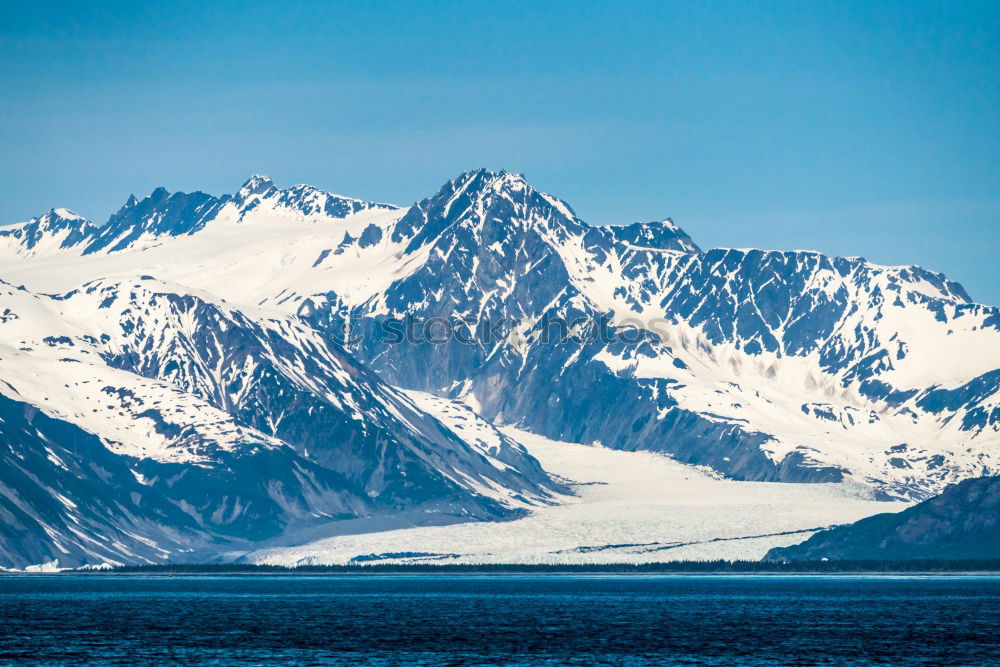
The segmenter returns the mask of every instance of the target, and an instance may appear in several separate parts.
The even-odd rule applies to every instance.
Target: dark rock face
[[[143,236],[176,236],[193,234],[204,227],[206,223],[215,217],[222,206],[228,201],[229,197],[217,198],[201,192],[189,193],[169,193],[163,188],[157,188],[149,196],[138,202],[132,199],[109,219],[108,223],[96,230],[83,252],[89,254],[102,251],[113,252],[127,248]]]
[[[927,388],[902,390],[883,380],[911,352],[895,331],[888,333],[879,325],[890,305],[929,314],[942,323],[975,320],[1000,335],[998,309],[972,304],[960,285],[919,267],[877,267],[860,258],[835,258],[812,252],[717,249],[703,252],[670,221],[615,227],[590,227],[555,197],[536,191],[516,174],[477,169],[445,185],[437,194],[414,205],[392,230],[391,237],[408,254],[426,253],[429,259],[367,302],[347,308],[333,292],[306,299],[299,313],[338,339],[349,338],[350,350],[392,384],[452,396],[473,394],[487,418],[519,425],[553,438],[665,452],[687,463],[707,465],[735,479],[810,482],[840,481],[848,471],[842,465],[823,462],[816,447],[783,442],[766,425],[682,402],[691,357],[713,360],[720,349],[733,348],[736,366],[750,366],[767,354],[771,366],[754,371],[771,378],[782,359],[816,359],[818,382],[833,381],[827,395],[850,388],[866,400],[911,416],[960,424],[967,438],[989,438],[1000,426],[1000,376],[992,371],[956,389]],[[886,459],[865,480],[886,497],[924,498],[949,480],[998,461],[936,462],[916,449],[908,455],[920,459],[907,474]],[[794,409],[845,430],[881,419],[871,408],[798,403]],[[412,326],[426,335],[410,340],[387,340],[386,331]],[[459,334],[432,341],[426,326],[446,321]],[[550,333],[575,322],[585,325],[585,335],[562,337]],[[654,313],[672,334],[663,338],[649,331],[649,313]],[[641,377],[637,367],[656,362],[663,377]],[[727,389],[736,403],[741,396],[737,368]],[[601,291],[605,271],[618,286]],[[634,327],[622,322],[625,315],[634,315]],[[769,447],[786,453],[768,456]]]
[[[0,395],[0,566],[18,568],[59,560],[64,566],[100,562],[161,562],[171,553],[189,552],[206,544],[209,536],[199,525],[155,488],[140,483],[129,466],[127,460],[110,452],[97,437],[70,423],[50,417],[29,404]]]
[[[437,341],[428,336],[394,345],[385,344],[386,318],[359,307],[349,314],[352,351],[393,384],[435,393],[467,380],[463,390],[474,393],[485,417],[515,423],[553,438],[667,452],[682,461],[713,467],[737,479],[777,481],[833,481],[841,478],[841,471],[814,463],[801,453],[781,462],[768,459],[759,447],[771,437],[733,420],[711,417],[678,408],[669,395],[671,380],[643,380],[614,373],[594,358],[608,347],[599,335],[622,333],[581,294],[556,246],[576,240],[598,259],[619,250],[644,267],[637,274],[663,262],[700,263],[700,252],[684,233],[668,223],[641,223],[621,228],[595,228],[569,216],[570,209],[556,199],[533,190],[519,175],[478,170],[449,183],[433,197],[416,204],[396,226],[393,241],[406,243],[408,253],[430,244],[434,259],[406,278],[393,284],[379,301],[398,317],[421,326],[429,322],[470,323],[468,334]],[[670,352],[656,337],[636,331],[612,350],[632,357]],[[305,309],[314,325],[341,336],[346,320],[333,303]],[[695,285],[688,288],[677,309],[698,324],[710,317]],[[584,323],[594,336],[564,340],[554,335],[549,343],[542,339],[555,328],[576,322]],[[735,316],[721,315],[721,304],[712,310],[720,342],[737,329],[751,330],[754,325],[732,324]],[[525,343],[519,349],[503,343],[525,321],[531,325],[518,335]],[[690,252],[664,260],[662,250]],[[712,254],[704,262],[717,262]]]
[[[985,477],[966,480],[949,487],[940,495],[922,502],[897,514],[882,514],[866,518],[850,525],[838,527],[817,533],[801,544],[771,550],[764,559],[774,561],[818,560],[824,558],[835,560],[881,559],[888,560],[921,559],[1000,559],[1000,477]]]
[[[315,522],[317,514],[331,520],[371,514],[375,511],[362,489],[330,470],[303,459],[287,448],[248,447],[236,452],[219,452],[210,460],[193,465],[134,458],[113,453],[98,438],[71,423],[50,417],[32,405],[0,396],[0,567],[17,568],[57,561],[60,568],[99,563],[151,563],[192,558],[275,536],[290,528]]]

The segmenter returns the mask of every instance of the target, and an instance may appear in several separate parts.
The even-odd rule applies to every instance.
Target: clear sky
[[[161,184],[171,190],[234,191],[251,172],[268,173],[280,186],[306,182],[343,194],[406,204],[431,194],[440,184],[467,169],[484,166],[523,172],[535,186],[565,198],[588,222],[614,223],[671,216],[702,245],[817,250],[840,255],[861,255],[879,263],[918,263],[962,282],[977,301],[1000,305],[1000,2],[586,2],[506,2],[206,3],[2,3],[0,10],[0,223],[20,221],[62,205],[102,223],[132,192],[142,196]]]

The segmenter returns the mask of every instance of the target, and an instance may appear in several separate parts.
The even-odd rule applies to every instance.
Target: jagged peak
[[[534,190],[523,174],[504,170],[495,170],[483,167],[465,172],[449,183],[456,190],[462,189],[466,190],[471,189],[484,194],[488,192]]]
[[[278,191],[284,193],[292,193],[304,196],[319,196],[367,205],[387,206],[396,207],[388,204],[378,204],[354,197],[329,192],[318,187],[309,184],[299,183],[283,189],[279,188]]]
[[[116,213],[111,216],[112,221],[135,208],[142,206],[147,208],[151,206],[155,207],[160,205],[169,200],[173,200],[176,197],[185,198],[189,197],[212,198],[212,196],[200,191],[195,191],[188,193],[179,191],[173,192],[162,186],[158,186],[147,195],[140,200],[133,192]]]
[[[626,225],[607,225],[603,227],[616,241],[623,242],[633,246],[676,251],[700,253],[701,250],[684,230],[673,222],[672,218],[665,218],[660,220],[647,222],[636,222]]]
[[[98,228],[90,221],[67,208],[51,208],[48,212],[21,223],[0,227],[0,236],[9,250],[22,257],[31,257],[54,252],[77,245],[92,235]]]
[[[376,208],[392,210],[399,208],[394,205],[370,201],[332,193],[312,185],[301,183],[285,188],[280,188],[267,176],[255,174],[246,181],[234,198],[237,204],[242,206],[251,202],[256,197],[267,199],[277,198],[280,205],[302,208],[305,214],[324,211],[337,217],[341,217],[350,212],[356,212],[363,209]]]
[[[521,173],[482,167],[464,172],[440,187],[435,194],[415,204],[393,229],[392,238],[395,243],[409,238],[407,253],[441,235],[456,222],[467,219],[481,231],[482,225],[491,225],[500,217],[508,220],[511,225],[525,230],[535,226],[544,218],[552,218],[556,227],[567,224],[581,232],[587,225],[578,219],[570,207],[560,199],[535,189]],[[485,211],[496,206],[504,207],[515,206],[514,212],[501,214],[489,214]]]
[[[306,195],[323,195],[351,201],[361,201],[360,199],[334,194],[307,183],[299,183],[284,188],[277,186],[271,177],[261,174],[252,174],[244,183],[238,192],[241,197],[256,194],[266,194],[271,192],[280,193],[292,193]]]
[[[244,198],[256,194],[262,194],[277,188],[270,177],[258,173],[250,176],[241,187],[238,193],[239,196]]]
[[[439,207],[442,214],[446,216],[465,209],[474,202],[500,197],[511,200],[518,199],[522,200],[534,196],[540,196],[567,217],[576,218],[571,208],[560,199],[542,192],[533,187],[521,173],[485,168],[480,168],[464,172],[446,183],[432,196],[421,202],[424,208]]]
[[[492,179],[507,174],[507,171],[503,169],[497,170],[485,167],[479,167],[472,169],[462,172],[454,181],[460,182],[478,177],[482,177]]]
[[[171,197],[172,193],[162,186],[158,186],[147,195],[140,200],[134,193],[131,193],[126,201],[112,217],[113,218],[128,210],[136,207],[142,204],[146,204],[150,203],[157,204]]]
[[[467,183],[475,179],[481,179],[483,183],[478,196],[485,196],[491,194],[498,194],[509,198],[515,195],[525,197],[536,195],[540,197],[567,219],[579,221],[572,207],[564,200],[552,194],[540,191],[532,185],[522,173],[503,170],[496,171],[485,168],[480,169],[465,173],[460,179],[467,179]]]
[[[47,212],[31,219],[2,229],[11,230],[28,226],[34,227],[39,226],[43,228],[50,226],[55,226],[60,228],[68,226],[76,226],[85,227],[92,226],[92,222],[86,218],[69,209],[57,207],[51,209]]]

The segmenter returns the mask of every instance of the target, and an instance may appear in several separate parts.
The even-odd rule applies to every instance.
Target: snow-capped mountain
[[[880,267],[858,258],[829,258],[818,253],[747,250],[700,250],[670,222],[649,224],[644,235],[585,225],[562,201],[533,189],[519,175],[481,171],[467,174],[410,209],[387,236],[407,254],[427,258],[388,287],[360,300],[333,293],[306,298],[300,310],[320,327],[351,338],[351,348],[392,383],[466,399],[489,418],[518,425],[558,439],[632,449],[652,449],[744,479],[795,481],[858,481],[885,495],[917,497],[999,464],[1000,310],[971,303],[961,286],[920,267]],[[468,333],[439,343],[386,344],[385,321],[428,323],[443,318]],[[487,331],[499,323],[500,336]]]
[[[844,483],[880,498],[920,499],[964,478],[1000,470],[1000,308],[973,303],[960,285],[918,266],[890,267],[803,251],[702,249],[670,219],[600,227],[581,221],[565,201],[535,189],[519,174],[478,170],[462,175],[410,208],[367,202],[300,185],[280,190],[267,177],[253,176],[233,195],[170,193],[161,188],[142,200],[133,197],[102,227],[60,208],[27,223],[0,229],[0,346],[0,391],[12,404],[38,410],[62,428],[89,434],[193,521],[172,544],[196,551],[207,541],[269,539],[344,518],[430,513],[438,520],[503,517],[552,500],[563,492],[525,451],[493,425],[512,425],[557,440],[659,452],[738,480]],[[40,452],[47,446],[22,428],[18,440]]]
[[[140,201],[133,194],[105,225],[99,227],[68,209],[60,208],[27,222],[0,228],[0,257],[33,257],[43,254],[60,253],[74,255],[105,254],[128,250],[141,250],[172,237],[189,236],[203,230],[208,223],[223,220],[233,223],[263,217],[294,222],[342,219],[364,212],[393,211],[398,207],[329,194],[307,184],[279,190],[266,176],[253,175],[236,194],[217,197],[203,193],[170,193],[162,186]]]
[[[112,469],[129,471],[126,485],[112,497],[120,503],[136,482],[158,493],[157,500],[183,512],[187,520],[166,525],[198,549],[209,543],[256,541],[321,526],[335,520],[433,513],[437,521],[504,518],[553,499],[561,490],[518,445],[495,431],[491,442],[483,443],[483,424],[475,424],[466,441],[458,432],[420,409],[411,397],[390,387],[317,332],[293,319],[248,314],[183,288],[145,277],[131,281],[95,281],[64,295],[42,296],[0,282],[4,307],[0,335],[0,393],[6,397],[5,408],[20,419],[0,424],[19,444],[8,453],[16,458],[24,449],[38,454],[30,472],[18,464],[4,472],[29,479],[63,504],[61,523],[72,526],[100,520],[87,511],[93,498],[61,494],[50,485],[86,463],[91,454],[67,456],[66,439],[31,430],[34,414],[92,449],[97,441],[105,451],[92,461],[114,461]],[[34,554],[48,544],[47,560],[86,562],[83,555],[99,555],[114,562],[151,558],[150,549],[135,550],[107,531],[74,530],[67,535],[41,519],[32,504],[19,509],[38,523],[23,530]],[[176,541],[161,545],[155,536],[140,534],[155,553],[176,553]],[[28,495],[5,479],[10,501],[46,495],[33,487]],[[13,538],[4,543],[9,562],[18,563],[21,543]],[[153,523],[144,505],[128,512]]]
[[[0,228],[0,255],[9,257],[28,258],[66,250],[70,251],[91,238],[97,233],[97,227],[84,218],[66,208],[54,208],[47,213],[29,221]]]
[[[82,253],[109,252],[140,248],[168,237],[194,234],[221,215],[233,215],[238,223],[244,221],[249,214],[267,212],[273,216],[295,219],[326,218],[344,218],[363,211],[382,210],[394,210],[393,206],[362,201],[330,194],[304,184],[280,191],[267,177],[256,175],[249,179],[235,195],[218,198],[202,193],[170,193],[160,187],[140,202],[133,196],[100,230],[92,233]]]

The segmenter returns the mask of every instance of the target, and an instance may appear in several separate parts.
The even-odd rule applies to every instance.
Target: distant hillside
[[[1000,557],[1000,477],[986,477],[969,480],[947,487],[943,493],[899,513],[875,515],[852,524],[820,532],[798,545],[773,549],[765,556],[765,560],[805,561],[826,558],[833,560],[883,559],[959,559]]]

